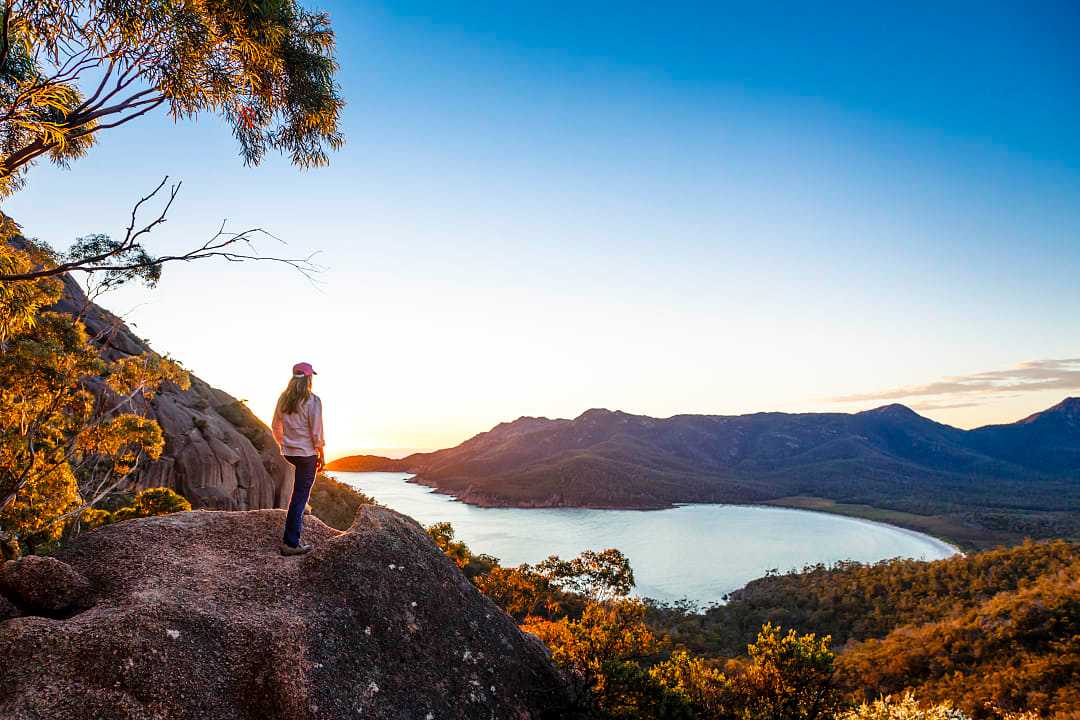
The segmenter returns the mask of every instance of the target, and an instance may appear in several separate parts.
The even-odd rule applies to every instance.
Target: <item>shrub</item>
[[[313,486],[309,500],[310,511],[324,523],[339,530],[346,530],[351,526],[359,506],[374,504],[374,500],[344,483],[338,481],[323,473],[319,473]]]
[[[130,519],[162,515],[192,510],[191,505],[187,499],[168,488],[160,487],[146,489],[137,493],[132,504],[119,508],[110,514],[109,522],[118,522]]]

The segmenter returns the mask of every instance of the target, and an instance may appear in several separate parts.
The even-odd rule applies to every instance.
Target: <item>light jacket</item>
[[[295,413],[289,414],[282,413],[280,408],[276,408],[272,424],[273,435],[283,455],[304,457],[316,455],[316,450],[324,446],[322,411],[321,399],[312,393]]]

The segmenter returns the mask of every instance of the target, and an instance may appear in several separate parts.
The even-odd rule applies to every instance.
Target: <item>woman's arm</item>
[[[277,406],[276,406],[271,426],[272,434],[280,449],[284,447],[284,426],[280,409],[280,400]]]
[[[324,437],[321,399],[317,396],[312,395],[314,402],[312,403],[311,412],[309,416],[309,428],[312,444],[315,449],[317,457],[317,471],[321,471],[325,467],[324,444],[325,444]]]

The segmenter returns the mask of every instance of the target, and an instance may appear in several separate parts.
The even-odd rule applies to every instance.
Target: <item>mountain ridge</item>
[[[1071,518],[1080,507],[1080,426],[1079,400],[1071,397],[1053,407],[1013,423],[962,430],[924,417],[898,402],[856,413],[793,413],[765,412],[742,415],[683,414],[657,418],[594,407],[571,419],[522,417],[478,434],[455,447],[392,461],[366,456],[365,469],[415,473],[415,481],[472,504],[497,506],[661,508],[684,502],[769,502],[800,495],[924,515],[952,515],[974,525],[1010,522],[996,515],[1021,512],[1042,522],[1066,523],[1080,531],[1080,523]],[[352,457],[332,461],[328,469],[349,471],[357,467]]]

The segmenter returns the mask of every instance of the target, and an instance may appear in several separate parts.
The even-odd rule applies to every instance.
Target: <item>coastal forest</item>
[[[446,525],[429,528],[435,540],[485,594],[552,645],[556,658],[603,692],[596,696],[601,710],[614,717],[681,717],[675,710],[649,715],[666,702],[687,711],[686,717],[718,718],[769,717],[784,718],[845,717],[935,717],[933,709],[951,708],[969,718],[1002,718],[1030,712],[1033,717],[1076,718],[1080,701],[1080,547],[1065,541],[1034,543],[931,562],[892,560],[870,565],[847,563],[774,575],[752,582],[703,614],[686,607],[627,599],[633,576],[629,561],[615,550],[586,554],[567,562],[554,557],[537,565],[503,569],[493,557],[473,556]],[[895,705],[874,706],[883,697],[893,698]]]

